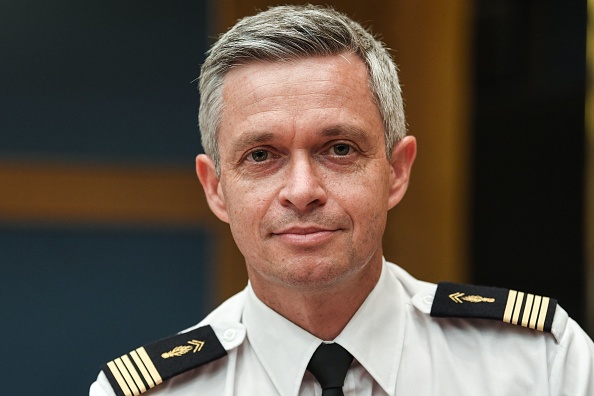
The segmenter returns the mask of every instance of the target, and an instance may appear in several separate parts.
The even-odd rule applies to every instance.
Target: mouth
[[[317,245],[326,242],[336,234],[340,230],[320,227],[291,227],[289,228],[280,230],[272,233],[272,236],[278,238],[284,242],[294,245],[306,246],[309,245]]]

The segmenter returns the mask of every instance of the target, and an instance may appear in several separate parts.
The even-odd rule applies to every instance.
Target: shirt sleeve
[[[565,315],[564,319],[565,325],[558,335],[560,337],[557,352],[551,367],[550,381],[551,395],[558,396],[589,396],[594,395],[594,345],[592,341],[576,322],[570,318],[569,319],[564,311]]]
[[[89,392],[89,396],[116,396],[109,383],[105,375],[102,370],[98,376],[97,380],[91,385]]]

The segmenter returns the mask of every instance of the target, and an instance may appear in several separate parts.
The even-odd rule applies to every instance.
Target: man
[[[433,285],[413,279],[405,271],[383,259],[381,242],[388,210],[398,204],[405,193],[416,152],[416,139],[407,135],[396,68],[384,47],[359,25],[339,13],[326,8],[285,6],[271,9],[240,21],[213,46],[200,74],[200,126],[206,155],[198,155],[195,166],[212,212],[229,225],[245,261],[250,281],[246,289],[227,301],[196,326],[170,338],[143,346],[107,363],[91,388],[90,395],[195,395],[391,395],[594,395],[594,344],[552,299],[507,290],[450,284]]]

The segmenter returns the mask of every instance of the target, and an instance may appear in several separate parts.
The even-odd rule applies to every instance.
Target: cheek
[[[223,186],[223,190],[227,199],[225,201],[232,231],[235,236],[242,237],[242,239],[249,237],[253,238],[257,237],[253,228],[258,228],[261,221],[265,216],[271,203],[273,196],[270,191],[260,185],[235,182],[232,186]]]
[[[362,212],[373,213],[377,211],[387,211],[388,199],[388,195],[389,191],[387,177],[380,177],[382,170],[376,168],[374,172],[368,172],[332,182],[332,189],[337,198],[352,210],[358,212]]]
[[[383,178],[368,176],[344,183],[340,183],[337,198],[343,208],[351,216],[357,234],[367,237],[374,238],[377,232],[383,232],[387,218],[388,206],[388,194],[389,192],[387,180]]]
[[[378,231],[383,231],[387,217],[387,207],[386,198],[382,196],[381,192],[377,190],[368,190],[364,196],[360,196],[360,200],[353,202],[354,206],[351,208],[351,212],[355,228],[355,232],[366,234],[377,234]]]

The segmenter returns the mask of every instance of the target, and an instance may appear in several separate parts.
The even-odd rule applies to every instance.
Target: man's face
[[[406,188],[408,169],[403,187],[398,167],[386,157],[383,123],[368,86],[367,70],[363,62],[353,54],[332,56],[309,58],[287,63],[256,62],[234,68],[225,76],[223,92],[224,108],[218,136],[221,162],[220,180],[214,180],[212,163],[209,168],[210,179],[201,173],[199,156],[198,172],[214,212],[223,220],[229,222],[235,240],[246,261],[251,282],[271,283],[300,288],[322,288],[331,286],[368,268],[381,265],[381,239],[385,226],[388,209],[399,201]]]

